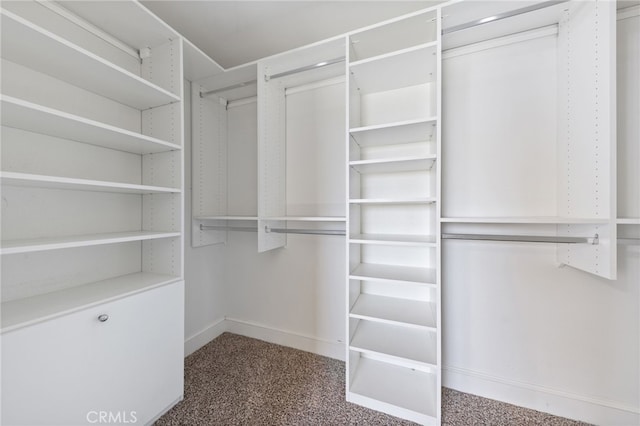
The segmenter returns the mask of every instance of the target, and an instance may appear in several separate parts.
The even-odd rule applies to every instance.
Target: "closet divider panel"
[[[559,70],[558,185],[558,206],[560,215],[569,218],[590,218],[604,220],[605,224],[588,226],[562,225],[558,226],[558,235],[565,236],[599,235],[599,243],[594,245],[561,245],[558,249],[559,262],[611,279],[616,279],[617,246],[616,153],[616,2],[593,1],[589,2],[569,2],[559,24]]]
[[[264,63],[258,63],[258,70],[258,216],[258,251],[262,252],[286,246],[287,234],[278,234],[267,232],[267,227],[284,228],[287,222],[280,220],[269,220],[268,217],[286,217],[286,106],[285,87],[281,79],[269,80],[269,76],[273,73],[272,68]]]
[[[206,223],[198,217],[217,216],[227,216],[227,129],[226,100],[216,96],[202,97],[200,93],[205,91],[202,86],[196,83],[192,83],[191,101],[192,135],[192,246],[195,247],[226,242],[226,231],[222,230],[203,231],[200,227]]]

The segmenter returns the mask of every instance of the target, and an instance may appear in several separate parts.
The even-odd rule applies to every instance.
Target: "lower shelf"
[[[372,356],[400,366],[412,368],[426,372],[434,372],[437,364],[437,349],[436,334],[431,331],[364,320],[360,320],[352,337],[349,346],[351,350]]]
[[[4,302],[1,306],[1,321],[3,333],[93,306],[171,283],[180,280],[180,277],[168,275],[141,272],[90,283],[58,291],[26,298]]]
[[[438,392],[437,385],[437,378],[435,374],[425,373],[375,360],[361,357],[355,367],[355,371],[351,378],[350,389],[347,399],[352,402],[423,424],[436,424]]]

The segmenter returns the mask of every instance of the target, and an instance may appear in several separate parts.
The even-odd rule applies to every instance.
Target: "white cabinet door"
[[[183,281],[169,285],[2,335],[2,425],[70,425],[110,423],[115,424],[146,424],[183,396]],[[102,323],[99,319],[102,314],[109,318]]]

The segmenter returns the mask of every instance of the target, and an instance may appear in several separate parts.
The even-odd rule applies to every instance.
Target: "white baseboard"
[[[205,345],[226,331],[227,324],[224,318],[223,318],[216,321],[202,330],[189,337],[186,338],[184,345],[185,357],[191,354]]]
[[[640,425],[640,408],[627,406],[620,403],[570,393],[532,384],[505,379],[466,369],[448,366],[443,366],[443,386],[457,390],[555,415],[599,425]]]
[[[256,323],[230,318],[226,318],[227,331],[237,334],[289,347],[344,361],[345,355],[345,348],[343,343],[320,340],[312,336],[305,335],[284,330],[275,329]]]
[[[217,321],[191,336],[185,340],[185,357],[191,354],[225,332],[229,332],[248,337],[317,354],[344,361],[345,355],[345,348],[342,343],[320,340],[315,337],[269,327],[260,324],[242,320],[230,318],[225,318]]]

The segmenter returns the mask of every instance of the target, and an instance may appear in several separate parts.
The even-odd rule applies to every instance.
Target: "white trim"
[[[185,357],[190,355],[199,349],[219,336],[227,330],[227,324],[224,318],[222,318],[214,322],[203,329],[185,339],[184,348],[184,355]]]
[[[554,36],[558,34],[558,28],[557,24],[551,25],[531,30],[496,38],[446,50],[442,52],[442,58],[443,60],[459,56],[470,54],[489,49],[522,42],[549,36]]]
[[[633,407],[623,403],[588,396],[523,382],[507,379],[468,369],[451,366],[443,366],[443,386],[488,398],[506,402],[511,404],[593,424],[609,424],[623,425],[640,424],[640,407]]]
[[[226,331],[248,337],[254,338],[276,344],[301,350],[344,361],[345,353],[345,347],[343,343],[319,339],[313,336],[303,334],[274,328],[253,322],[230,318],[226,318]]]
[[[345,353],[345,347],[343,343],[320,339],[310,335],[274,328],[254,322],[231,318],[224,318],[216,321],[185,339],[184,349],[185,357],[193,353],[225,332],[228,332],[308,352],[344,361]]]

